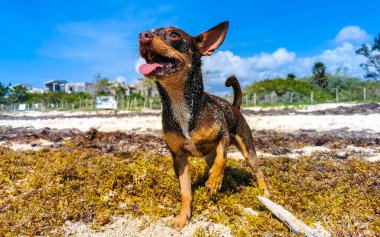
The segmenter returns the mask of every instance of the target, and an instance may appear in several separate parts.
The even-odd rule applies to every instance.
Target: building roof
[[[46,85],[56,83],[61,84],[65,84],[68,82],[65,80],[50,80],[52,81],[48,81],[43,84]]]
[[[18,87],[18,86],[29,87],[31,88],[32,86],[32,84],[28,83],[21,83],[13,85],[12,84],[11,88]]]

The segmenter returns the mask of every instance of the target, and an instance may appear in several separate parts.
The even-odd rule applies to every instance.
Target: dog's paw
[[[212,176],[212,174],[206,182],[206,187],[210,192],[213,197],[220,189],[222,184],[223,176],[224,175]]]
[[[183,216],[178,215],[178,216],[175,217],[171,220],[170,225],[175,228],[179,230],[180,230],[187,224],[188,220],[189,219]]]

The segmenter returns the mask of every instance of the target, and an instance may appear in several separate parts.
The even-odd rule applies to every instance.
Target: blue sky
[[[373,37],[380,32],[380,18],[378,12],[380,1],[373,0],[319,1],[206,1],[134,1],[114,0],[92,1],[21,0],[7,1],[0,0],[0,29],[2,33],[0,40],[0,83],[32,83],[34,87],[41,88],[44,81],[55,79],[64,79],[70,81],[92,81],[97,72],[114,80],[119,77],[130,83],[140,76],[136,70],[136,64],[140,63],[137,47],[137,33],[148,29],[171,25],[179,27],[194,36],[225,20],[230,20],[230,27],[226,40],[214,55],[204,59],[204,70],[209,72],[206,80],[207,90],[219,94],[227,92],[223,87],[225,77],[234,72],[245,85],[266,77],[286,75],[291,72],[301,77],[310,74],[311,65],[318,60],[324,61],[330,72],[334,72],[338,67],[349,67],[349,75],[360,76],[364,75],[358,65],[365,60],[353,53],[360,44],[373,41]]]

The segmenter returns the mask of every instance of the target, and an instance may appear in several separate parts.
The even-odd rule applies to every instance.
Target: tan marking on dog
[[[185,101],[184,95],[184,91],[186,78],[191,68],[190,59],[187,55],[179,52],[169,45],[165,44],[160,38],[156,37],[152,40],[151,46],[156,52],[164,56],[178,59],[183,62],[183,68],[173,73],[170,73],[164,76],[158,77],[150,76],[153,78],[149,78],[159,81],[166,90],[171,101],[171,108],[174,115],[181,128],[183,135],[187,138],[189,138],[189,127],[190,113]]]
[[[191,185],[190,170],[189,166],[188,157],[184,156],[177,156],[175,157],[178,167],[178,176],[180,185],[181,193],[181,209],[179,215],[174,218],[171,222],[171,224],[180,229],[186,224],[188,220],[191,216],[191,200],[192,202]]]
[[[156,79],[154,80],[162,81],[164,84],[169,82],[171,87],[173,85],[170,83],[175,83],[180,79],[185,79],[191,67],[191,58],[190,58],[185,54],[181,53],[175,49],[171,46],[166,44],[158,37],[154,37],[151,43],[151,49],[159,54],[163,55],[166,57],[178,59],[182,62],[183,62],[183,68],[173,73],[166,74],[165,76],[155,77],[153,75],[151,79]]]
[[[166,132],[165,134],[164,132],[163,138],[165,142],[168,146],[171,151],[177,154],[181,154],[183,149],[182,149],[185,143],[185,139],[179,135],[175,133],[170,132]]]
[[[223,137],[220,141],[216,149],[216,156],[213,164],[209,172],[209,177],[206,183],[206,185],[210,190],[211,193],[214,194],[221,188],[221,186],[224,174],[224,170],[226,165],[227,159],[227,155],[226,157],[227,151],[228,139],[227,137]]]
[[[211,127],[207,127],[205,126],[196,130],[193,132],[192,132],[190,136],[192,140],[193,140],[195,144],[206,141],[206,142],[210,142],[216,139],[219,131],[219,127],[218,125],[214,123]]]
[[[205,155],[211,151],[211,150],[215,149],[218,143],[217,139],[218,137],[219,128],[221,128],[216,124],[214,124],[210,126],[212,127],[203,126],[202,128],[199,128],[194,131],[189,135],[191,139],[198,149],[200,151]]]
[[[235,138],[238,143],[239,146],[244,157],[248,157],[249,156],[249,152],[247,150],[245,145],[243,141],[239,135],[236,135]]]
[[[182,153],[186,152],[195,157],[200,157],[204,156],[198,151],[196,146],[192,140],[186,139],[176,133],[169,132],[165,132],[163,137],[170,150],[177,154],[180,154],[185,155]]]

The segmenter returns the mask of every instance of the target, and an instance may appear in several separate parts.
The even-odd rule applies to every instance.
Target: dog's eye
[[[171,39],[179,39],[180,37],[180,36],[176,31],[175,33],[174,31],[170,33],[169,36]]]

